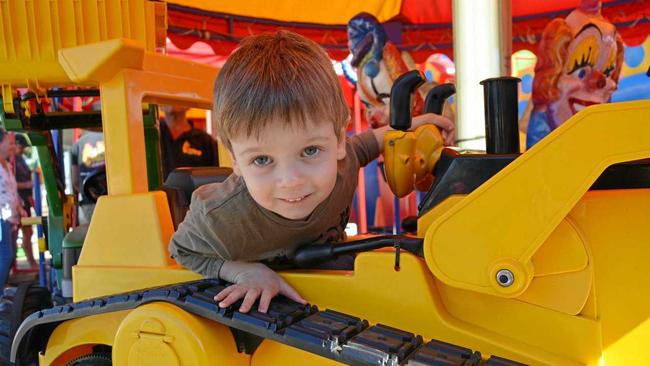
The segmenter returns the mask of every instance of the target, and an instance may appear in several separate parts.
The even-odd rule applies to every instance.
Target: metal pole
[[[37,238],[39,249],[39,285],[45,287],[47,284],[46,280],[47,276],[46,272],[45,253],[45,238],[42,223],[36,226],[37,230]],[[33,172],[32,178],[34,183],[33,188],[34,208],[36,217],[42,217],[42,202],[41,193],[40,176],[37,172]]]
[[[367,215],[366,202],[365,179],[365,168],[359,169],[358,178],[358,186],[357,190],[358,206],[358,233],[367,233]],[[360,97],[357,91],[354,95],[354,124],[355,134],[361,134],[361,116]]]
[[[478,82],[492,77],[509,76],[511,49],[511,0],[453,0],[454,61],[456,68],[456,96],[457,110],[456,121],[459,146],[474,149],[485,149],[485,132],[483,91]]]

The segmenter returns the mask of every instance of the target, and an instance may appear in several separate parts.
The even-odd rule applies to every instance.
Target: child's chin
[[[302,220],[306,219],[309,215],[310,214],[289,213],[277,213],[281,216],[289,220]]]
[[[314,210],[296,209],[292,209],[288,210],[285,210],[273,211],[277,214],[281,216],[286,219],[293,220],[303,220],[307,218],[311,213]]]

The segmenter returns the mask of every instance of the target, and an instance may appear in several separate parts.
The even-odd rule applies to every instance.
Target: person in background
[[[92,175],[105,170],[105,149],[103,133],[94,131],[86,130],[82,136],[74,143],[71,152],[71,173],[73,188],[76,195],[81,194],[79,205],[79,224],[88,224],[90,220],[95,207],[95,203],[83,194],[82,187],[85,180]]]
[[[194,127],[192,123],[187,119],[186,113],[188,109],[185,107],[166,105],[161,108],[165,115],[164,119],[160,123],[160,133],[161,157],[163,172],[163,181],[176,167],[193,166],[217,166],[219,162],[216,142],[210,135],[203,131]]]
[[[25,213],[21,206],[16,183],[12,168],[8,160],[15,152],[15,144],[14,137],[3,129],[0,129],[0,286],[0,290],[4,289],[7,282],[12,264],[15,258],[14,234],[20,222],[20,216]]]
[[[25,136],[18,133],[15,137],[16,148],[15,159],[15,178],[17,183],[18,193],[23,207],[27,215],[31,215],[31,210],[33,199],[32,192],[34,185],[32,177],[32,172],[26,162],[24,157],[25,149],[31,145],[27,140]],[[33,230],[31,226],[21,226],[22,236],[22,244],[25,255],[31,268],[38,267],[33,255],[32,242],[32,238]]]

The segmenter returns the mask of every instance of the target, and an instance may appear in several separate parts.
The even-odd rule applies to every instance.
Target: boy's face
[[[337,176],[337,161],[345,157],[345,129],[340,130],[340,136],[336,136],[331,123],[326,122],[316,123],[308,121],[305,129],[277,122],[270,123],[260,134],[260,138],[241,136],[231,139],[234,173],[242,176],[253,199],[261,206],[287,219],[298,220],[308,217],[318,205],[328,197],[334,188]]]

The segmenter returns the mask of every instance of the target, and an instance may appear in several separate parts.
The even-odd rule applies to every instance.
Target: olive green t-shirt
[[[232,173],[224,182],[210,184],[199,187],[193,194],[189,211],[173,236],[169,245],[170,254],[178,263],[206,277],[219,277],[219,270],[225,260],[240,261],[259,261],[290,256],[298,246],[311,243],[320,244],[345,240],[345,227],[349,218],[350,208],[357,185],[359,169],[379,156],[379,147],[372,130],[346,139],[346,157],[338,162],[338,170],[335,186],[329,197],[319,204],[305,220],[290,220],[263,208],[254,201],[241,177]]]

